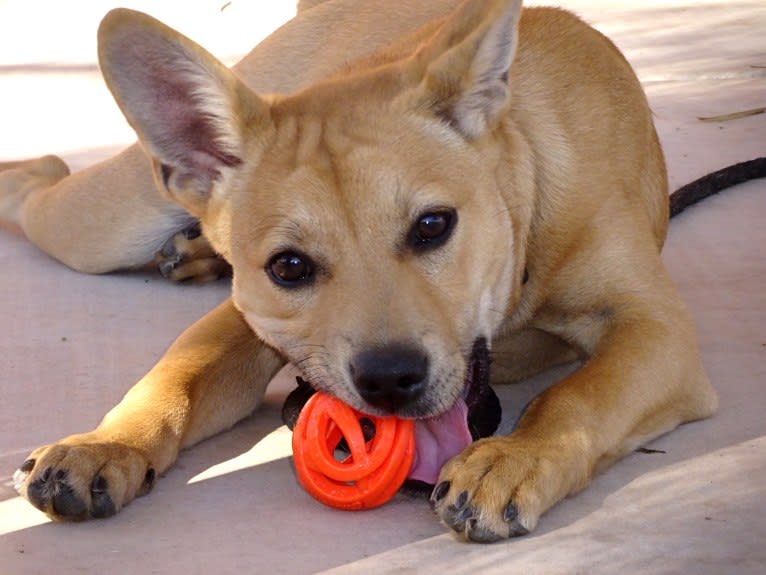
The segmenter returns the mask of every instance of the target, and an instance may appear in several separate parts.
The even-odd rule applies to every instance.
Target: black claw
[[[156,477],[156,473],[153,467],[149,467],[146,472],[142,485],[138,492],[138,496],[144,495],[150,492],[153,487],[155,483]]]
[[[466,535],[469,540],[480,543],[493,543],[504,538],[494,531],[479,524],[478,520],[474,519],[470,519],[466,524]]]
[[[473,508],[469,506],[465,508],[461,511],[455,516],[456,523],[463,525],[468,521],[474,519],[475,512]]]
[[[466,522],[474,516],[474,510],[471,506],[467,506],[468,498],[468,491],[462,491],[458,496],[454,504],[448,505],[446,509],[441,513],[443,521],[456,532],[461,533],[464,531]]]
[[[458,533],[462,533],[465,531],[466,523],[474,519],[475,512],[472,506],[468,506],[462,509],[456,509],[452,506],[450,506],[444,515],[443,519],[448,526]]]
[[[449,481],[443,481],[437,485],[432,492],[429,499],[433,503],[437,503],[443,499],[446,495],[450,488],[451,484]]]
[[[21,472],[26,473],[30,472],[34,467],[36,460],[31,458],[24,461],[24,462],[19,469],[20,469]]]
[[[91,486],[91,504],[90,515],[94,518],[103,518],[111,516],[116,513],[116,508],[112,499],[108,492],[108,480],[100,474],[93,479]]]
[[[508,537],[517,537],[520,535],[526,535],[530,530],[523,526],[519,520],[519,508],[510,500],[503,511],[503,519],[508,525]]]
[[[166,278],[170,278],[173,272],[181,261],[181,257],[177,259],[169,259],[161,262],[158,267],[161,274]]]
[[[468,491],[462,491],[458,496],[454,504],[450,504],[442,514],[442,518],[445,523],[458,533],[462,533],[465,529],[466,521],[474,517],[475,511],[473,507],[468,504]]]
[[[91,487],[91,492],[97,494],[103,493],[107,491],[108,487],[108,482],[103,476],[99,475],[94,478]]]
[[[183,232],[185,238],[189,240],[193,240],[199,237],[202,233],[201,226],[199,222],[196,223],[187,228]]]
[[[52,505],[53,511],[58,515],[70,519],[78,519],[83,517],[87,510],[85,502],[78,496],[70,485],[64,482],[61,482],[56,485],[55,494],[52,500]]]
[[[45,511],[47,505],[50,499],[49,489],[46,481],[41,478],[37,478],[29,483],[26,494],[29,501],[37,508],[43,511]]]
[[[517,522],[513,522],[509,527],[509,537],[514,537],[526,535],[530,532],[528,529]]]
[[[513,502],[509,502],[505,508],[503,512],[503,522],[510,523],[515,520],[518,516],[518,510]]]
[[[51,511],[62,518],[69,519],[82,519],[85,515],[87,508],[86,504],[67,481],[69,471],[61,468],[54,473],[51,467],[47,467],[40,476],[29,483],[26,494],[30,502],[37,508],[47,512]]]
[[[92,493],[92,503],[90,513],[91,517],[96,518],[104,518],[112,516],[116,513],[116,508],[111,498],[108,493],[104,492],[105,493]]]
[[[503,520],[509,524],[509,537],[519,536],[528,534],[529,530],[521,524],[518,517],[519,512],[517,507],[512,501],[508,503],[503,512]]]

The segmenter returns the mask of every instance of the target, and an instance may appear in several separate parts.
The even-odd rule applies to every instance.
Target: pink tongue
[[[449,411],[437,417],[429,419],[420,419],[415,421],[415,434],[416,452],[414,461],[408,478],[432,484],[436,483],[441,468],[446,461],[463,450],[473,441],[467,426],[467,406],[463,398],[459,398]]]

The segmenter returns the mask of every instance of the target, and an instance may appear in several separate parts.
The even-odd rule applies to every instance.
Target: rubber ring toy
[[[414,421],[392,417],[378,417],[365,414],[324,393],[316,392],[301,410],[293,431],[292,445],[296,474],[302,487],[317,500],[331,507],[344,510],[361,510],[375,508],[389,501],[403,484],[412,466],[415,454]],[[366,419],[374,425],[374,437],[365,440],[362,423]],[[344,440],[350,454],[341,460],[336,459],[335,452]]]

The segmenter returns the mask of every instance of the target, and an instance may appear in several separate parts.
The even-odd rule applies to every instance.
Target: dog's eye
[[[415,222],[408,236],[408,241],[411,246],[418,250],[425,250],[438,247],[444,244],[450,236],[457,219],[457,214],[455,210],[451,209],[443,209],[421,214]]]
[[[304,285],[312,279],[314,274],[314,266],[311,260],[306,256],[294,251],[285,251],[277,254],[270,259],[266,266],[266,271],[270,278],[277,284],[284,287],[298,287]]]

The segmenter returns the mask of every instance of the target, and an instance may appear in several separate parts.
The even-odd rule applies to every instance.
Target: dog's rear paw
[[[115,514],[134,498],[149,492],[155,483],[155,471],[145,457],[137,450],[116,442],[102,441],[94,433],[72,436],[58,443],[36,449],[14,474],[14,486],[18,493],[52,518],[58,520],[78,521],[90,518],[104,518]]]
[[[29,160],[13,162],[0,162],[0,220],[19,224],[21,220],[21,212],[23,204],[28,195],[35,191],[50,187],[70,174],[67,164],[57,156],[50,155]]]
[[[202,234],[199,224],[195,224],[176,234],[167,241],[155,258],[156,263],[163,276],[175,282],[205,283],[231,275],[231,269],[228,263],[219,256],[215,252]]]

